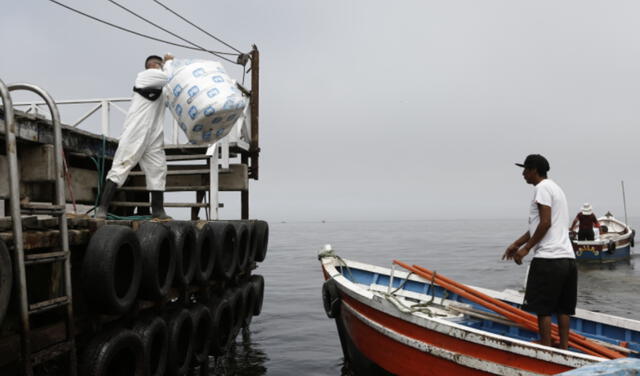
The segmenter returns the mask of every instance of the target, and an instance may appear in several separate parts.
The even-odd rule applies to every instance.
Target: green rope
[[[334,258],[339,261],[340,264],[345,267],[349,274],[353,282],[355,280],[351,271],[345,260],[338,255],[336,254],[334,250],[327,250],[329,251],[320,252],[318,255],[318,260],[321,260],[322,258],[329,257]]]
[[[95,217],[95,210],[98,206],[98,203],[102,195],[103,183],[105,175],[106,153],[106,137],[102,134],[102,147],[101,154],[94,157],[90,157],[94,163],[98,172],[97,191],[96,199],[94,203],[94,207],[88,210],[86,213],[87,214],[94,211],[94,219]],[[149,215],[145,216],[120,216],[110,213],[107,214],[107,219],[112,220],[149,220],[153,217]]]
[[[435,296],[434,292],[435,280],[435,271],[432,277],[430,284],[431,290],[431,299],[427,302],[408,305],[399,300],[395,293],[401,289],[403,289],[413,272],[410,272],[405,278],[403,282],[395,289],[389,293],[375,291],[379,293],[397,308],[408,313],[420,312],[426,314],[430,317],[439,316],[446,316],[441,314],[434,314],[431,309],[427,308],[433,306],[443,307],[444,298],[441,304],[435,303]]]

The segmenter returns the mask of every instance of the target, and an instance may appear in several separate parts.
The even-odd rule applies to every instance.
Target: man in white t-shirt
[[[548,161],[542,155],[534,154],[526,157],[524,163],[516,165],[524,168],[523,177],[528,184],[534,185],[534,194],[530,205],[528,231],[510,245],[501,257],[505,259],[513,259],[519,266],[532,249],[534,253],[528,276],[523,309],[537,313],[541,345],[552,346],[551,329],[551,315],[556,314],[559,327],[560,340],[559,347],[567,350],[570,315],[574,315],[577,298],[577,269],[568,231],[569,217],[567,201],[564,193],[558,185],[546,177],[550,167]]]

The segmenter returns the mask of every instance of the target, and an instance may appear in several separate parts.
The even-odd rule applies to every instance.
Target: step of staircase
[[[203,169],[193,169],[177,170],[173,170],[171,169],[167,171],[167,175],[200,175],[202,174],[209,175],[210,171],[207,167]],[[143,171],[131,171],[129,175],[132,176],[143,176],[145,175]]]
[[[195,185],[191,186],[165,186],[165,192],[176,192],[205,191],[209,191],[210,186],[206,185]],[[124,191],[144,192],[148,191],[146,186],[124,186],[118,189]]]
[[[166,160],[169,161],[177,161],[196,160],[206,160],[211,158],[211,156],[210,155],[202,154],[192,154],[190,155],[166,155]]]
[[[114,201],[109,205],[113,206],[124,207],[149,207],[152,205],[148,202],[130,202],[118,201]],[[201,208],[205,208],[209,207],[209,203],[166,203],[165,201],[164,206],[165,208],[170,207],[190,207],[194,208],[197,207]],[[219,204],[219,207],[223,207],[222,204]]]

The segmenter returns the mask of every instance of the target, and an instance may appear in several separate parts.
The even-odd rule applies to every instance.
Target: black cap
[[[527,156],[525,160],[522,164],[518,163],[515,163],[517,166],[525,168],[534,168],[541,173],[545,173],[550,170],[550,165],[546,158],[541,155],[537,154],[532,154]]]

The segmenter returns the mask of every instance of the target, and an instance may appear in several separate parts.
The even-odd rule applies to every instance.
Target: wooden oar
[[[483,300],[496,305],[521,317],[525,317],[529,321],[533,323],[537,331],[538,325],[536,316],[515,307],[507,303],[484,294],[466,285],[440,275],[417,265],[413,265],[413,267],[423,272],[431,279],[435,273],[438,279],[463,290]],[[585,337],[576,333],[569,331],[569,340],[572,346],[584,351],[582,347],[590,348],[601,356],[612,358],[624,356],[614,351],[604,347]],[[552,324],[552,338],[557,341],[559,340],[559,328],[556,324]],[[574,346],[579,344],[581,347]]]
[[[394,259],[394,263],[428,280],[435,279],[436,283],[444,288],[465,298],[481,305],[500,314],[532,331],[538,331],[537,318],[530,314],[479,292],[457,282],[433,273],[423,268],[420,269],[403,263]],[[609,358],[619,358],[624,356],[620,354],[593,343],[586,343],[586,340],[575,337],[570,339],[571,346],[591,355]],[[473,293],[468,291],[472,290]]]

